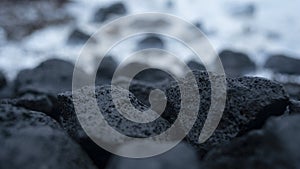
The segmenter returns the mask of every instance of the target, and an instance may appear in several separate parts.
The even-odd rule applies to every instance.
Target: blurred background
[[[44,0],[1,0],[0,5],[0,69],[12,80],[20,69],[31,68],[50,58],[60,58],[74,62],[77,58],[81,49],[88,38],[104,24],[117,17],[146,12],[159,12],[171,14],[182,18],[192,23],[205,33],[215,49],[219,52],[225,68],[238,69],[233,71],[248,75],[253,75],[282,80],[288,79],[294,83],[299,82],[296,76],[300,71],[298,66],[300,57],[300,33],[300,0],[281,1],[277,0],[221,0],[209,1],[191,0],[153,0],[149,1],[129,0],[124,1],[116,0],[54,0],[50,1]],[[149,43],[159,48],[163,48],[180,54],[184,60],[191,60],[191,54],[165,39],[153,37],[147,40],[141,37],[135,39],[113,51],[112,55],[117,59],[137,48]],[[106,39],[95,39],[101,46],[101,41],[110,40]],[[157,21],[157,24],[164,24],[164,21]],[[283,73],[287,75],[283,77],[277,73]],[[277,74],[275,77],[273,71]]]

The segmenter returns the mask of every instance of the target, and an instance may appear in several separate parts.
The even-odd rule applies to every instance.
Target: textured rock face
[[[219,55],[225,71],[227,75],[232,76],[241,76],[251,72],[255,71],[256,67],[253,61],[251,61],[247,55],[239,52],[229,51],[231,50],[223,50]]]
[[[145,38],[138,42],[138,46],[137,49],[140,50],[151,48],[155,48],[162,49],[164,48],[164,43],[162,39],[157,36],[153,35],[152,35],[150,36],[149,36]]]
[[[39,108],[38,103],[46,103],[41,101],[41,97],[44,97],[44,100],[48,98],[53,106],[52,107],[47,107],[44,112],[50,115],[55,118],[57,118],[57,111],[56,107],[57,101],[57,94],[64,91],[68,91],[72,89],[72,81],[74,65],[66,61],[61,60],[57,59],[51,59],[42,63],[34,69],[29,69],[21,71],[18,75],[15,81],[15,89],[18,96],[24,96],[20,99],[23,100],[20,105],[27,108],[33,108],[33,110],[41,110],[45,108]],[[81,81],[83,86],[87,75],[82,71]],[[30,94],[33,95],[29,97],[22,95]],[[46,106],[50,106],[49,104]]]
[[[124,4],[120,2],[118,2],[104,8],[100,8],[95,14],[94,17],[94,21],[97,22],[103,22],[107,20],[113,18],[111,17],[120,16],[126,14],[127,12],[126,8]]]
[[[95,93],[100,110],[106,121],[113,128],[124,135],[135,137],[147,137],[156,135],[170,127],[169,124],[165,119],[160,118],[148,123],[136,123],[129,120],[122,116],[116,108],[116,104],[125,107],[126,111],[122,112],[129,115],[135,111],[129,108],[126,108],[126,104],[130,104],[123,98],[129,98],[135,108],[141,111],[145,111],[147,108],[132,95],[121,88],[116,88],[117,94],[116,100],[112,101],[111,92],[111,86],[102,86],[100,87],[96,87]],[[94,119],[100,112],[91,106],[92,102],[93,90],[89,87],[84,87],[81,89],[75,92],[79,96],[75,98],[75,103],[82,103],[83,105],[75,112],[72,100],[72,93],[70,92],[63,93],[58,96],[58,100],[61,108],[61,123],[64,128],[69,134],[72,137],[82,145],[98,166],[103,164],[98,164],[99,160],[107,160],[110,154],[100,148],[96,144],[92,142],[83,130],[77,119],[76,114],[86,119]],[[108,143],[116,142],[116,145],[126,142],[122,137],[116,136],[109,132],[102,122],[95,127],[93,124],[87,124],[86,127],[100,132],[93,132],[93,137],[101,139],[105,142]],[[145,114],[145,118],[150,117]]]
[[[58,123],[53,120],[49,117],[42,113],[30,111],[22,108],[18,108],[7,104],[0,104],[0,141],[1,145],[0,158],[0,168],[18,169],[21,168],[27,169],[38,168],[52,168],[65,169],[88,168],[95,169],[94,165],[85,153],[81,149],[79,145],[78,145],[63,132]]]
[[[35,30],[51,25],[63,23],[67,22],[71,20],[70,16],[62,6],[66,3],[66,0],[61,1],[57,0],[51,1],[44,0],[34,1],[27,0],[23,1],[19,0],[5,0],[0,2],[0,9],[1,13],[0,18],[0,27],[4,28],[7,34],[7,38],[14,40],[19,40],[35,31]]]
[[[204,155],[206,151],[210,150],[213,146],[221,145],[240,135],[244,134],[250,130],[254,129],[261,128],[267,118],[273,115],[282,115],[288,105],[288,97],[280,84],[264,79],[251,77],[231,78],[227,78],[227,95],[226,106],[221,120],[217,128],[214,133],[205,143],[201,144],[198,143],[198,139],[201,130],[207,117],[208,110],[211,104],[211,91],[210,84],[207,73],[203,72],[196,72],[195,70],[194,74],[198,82],[200,97],[200,106],[197,120],[187,137],[188,142],[197,147],[200,152],[200,155]],[[167,91],[168,102],[165,112],[168,116],[164,116],[168,121],[172,122],[177,116],[180,106],[180,98],[178,86],[168,88]],[[189,82],[182,80],[183,85],[189,87]],[[182,122],[183,126],[191,121],[187,119]],[[212,79],[219,80],[219,76],[212,76]],[[193,101],[189,104],[195,104]],[[191,97],[190,100],[195,100]]]
[[[189,169],[201,169],[199,162],[200,162],[197,157],[195,150],[188,145],[184,143],[180,143],[175,147],[171,150],[163,154],[153,157],[141,159],[133,159],[118,157],[113,157],[110,161],[108,165],[107,169],[142,169],[140,168],[147,169],[184,169],[182,168]]]
[[[270,58],[266,61],[265,66],[265,68],[271,69],[273,71],[278,73],[291,74],[300,74],[300,69],[299,64],[300,66],[300,61],[299,59],[295,59],[284,55],[272,55],[274,56],[270,56]]]
[[[262,130],[257,131],[250,133],[243,137],[239,138],[235,140],[229,144],[215,149],[208,154],[205,160],[206,166],[207,169],[225,169],[240,168],[251,169],[255,168],[260,169],[270,168],[274,169],[291,168],[300,168],[300,148],[299,144],[300,140],[299,134],[300,130],[300,115],[293,115],[270,120],[265,126]]]

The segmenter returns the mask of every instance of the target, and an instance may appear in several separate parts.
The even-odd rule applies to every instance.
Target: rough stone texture
[[[238,52],[227,50],[223,50],[219,55],[221,61],[223,65],[225,71],[227,75],[232,76],[241,76],[251,72],[255,71],[256,67],[254,62],[250,60],[248,56],[246,54]]]
[[[120,2],[118,2],[106,7],[102,7],[99,9],[97,11],[94,16],[94,21],[97,22],[103,22],[114,17],[123,15],[127,13],[127,12],[126,8],[124,4]]]
[[[200,106],[197,120],[187,137],[188,142],[198,148],[200,155],[203,155],[214,146],[221,145],[240,135],[244,134],[250,130],[257,129],[262,127],[266,119],[273,115],[280,115],[284,113],[289,103],[287,95],[280,84],[261,78],[250,77],[232,78],[227,78],[227,95],[226,106],[221,120],[217,128],[213,134],[205,143],[201,144],[198,143],[198,137],[206,119],[211,102],[211,91],[210,84],[207,73],[194,71],[194,74],[198,82],[200,97]],[[168,121],[172,122],[176,118],[179,111],[181,101],[179,93],[179,88],[177,86],[168,88],[167,91],[168,102],[165,112],[168,116],[164,116]],[[190,88],[192,84],[183,79],[181,83],[186,87]],[[217,81],[221,77],[212,74],[212,79]],[[195,99],[191,98],[188,100],[192,100],[190,104],[195,104]],[[187,119],[181,123],[186,124],[191,121]],[[189,109],[187,109],[185,113],[189,113]]]
[[[51,112],[52,113],[48,112],[49,108],[45,112],[57,119],[57,94],[61,92],[68,91],[72,90],[72,81],[73,75],[74,65],[66,61],[61,60],[57,59],[51,59],[42,63],[34,69],[30,69],[22,70],[18,75],[15,81],[15,89],[18,96],[21,96],[25,94],[29,94],[36,95],[29,98],[27,97],[23,98],[22,105],[28,108],[35,108],[32,110],[36,110],[38,104],[41,103],[40,96],[43,95],[47,96],[51,100],[53,107]],[[82,84],[80,85],[84,86],[85,80],[87,76],[82,70],[82,75],[80,76]]]
[[[300,114],[300,101],[296,100],[290,100],[289,111],[290,114]]]
[[[201,63],[199,63],[199,62],[194,60],[190,60],[187,64],[187,65],[192,71],[195,70],[206,70],[205,66]]]
[[[283,85],[288,94],[289,94],[290,98],[298,100],[300,100],[300,84],[296,83],[284,83]]]
[[[292,115],[294,116],[289,116],[273,119],[267,122],[263,129],[258,131],[252,132],[243,137],[239,138],[235,140],[229,144],[215,149],[210,152],[207,156],[205,160],[206,166],[207,169],[231,169],[235,168],[254,169],[252,168],[261,169],[272,168],[272,169],[295,168],[300,168],[300,145],[299,147],[300,138],[299,134],[300,130],[300,115]]]
[[[0,2],[0,27],[4,28],[6,32],[8,39],[16,40],[20,40],[24,37],[30,34],[36,30],[50,25],[58,24],[67,22],[71,20],[70,15],[66,11],[63,6],[65,4],[66,0],[61,1],[59,0],[50,1],[46,0],[34,0],[36,1],[28,0],[23,1],[19,0],[4,0]]]
[[[0,142],[1,146],[0,157],[0,168],[15,169],[24,168],[22,169],[43,168],[72,169],[77,169],[88,168],[95,169],[94,165],[85,153],[81,149],[79,145],[78,145],[63,132],[58,123],[53,120],[49,117],[42,113],[30,111],[22,108],[18,108],[7,104],[0,104]]]
[[[277,73],[290,74],[300,74],[300,60],[298,59],[293,58],[283,55],[273,55],[266,61],[265,66],[265,68],[271,69],[273,71]]]
[[[0,91],[4,86],[5,88],[7,81],[6,83],[6,79],[3,73],[0,71]]]
[[[147,169],[197,169],[201,169],[195,150],[188,145],[184,143],[181,143],[169,151],[163,154],[153,157],[141,159],[131,159],[122,157],[118,157],[114,156],[110,161],[108,165],[107,169],[142,169],[140,168]],[[129,151],[134,151],[132,147]],[[146,151],[148,150],[143,150]]]
[[[133,137],[147,137],[156,135],[165,130],[169,127],[169,123],[165,119],[159,118],[149,123],[135,123],[122,116],[116,108],[115,103],[126,108],[126,104],[130,104],[123,98],[129,98],[131,102],[134,106],[143,111],[147,109],[144,105],[137,100],[132,94],[127,92],[121,88],[115,88],[118,95],[117,99],[113,103],[111,96],[111,86],[102,86],[100,87],[96,87],[95,93],[100,110],[104,117],[107,123],[117,131],[125,135]],[[100,112],[94,109],[92,105],[92,97],[94,92],[91,87],[84,87],[75,92],[78,97],[74,98],[76,103],[82,103],[82,104],[75,114],[72,98],[72,92],[67,92],[63,93],[58,96],[58,100],[61,108],[61,119],[60,121],[62,125],[72,138],[79,142],[98,166],[103,167],[103,165],[108,159],[110,154],[100,148],[92,142],[83,130],[77,119],[76,114],[85,118],[94,119]],[[119,144],[123,144],[126,140],[109,132],[105,127],[103,123],[97,125],[97,133],[95,130],[95,126],[91,124],[87,124],[87,128],[91,128],[94,132],[92,137],[100,139],[107,143],[111,143],[115,141]],[[125,113],[130,115],[134,110],[130,109],[126,109]],[[145,113],[144,119],[148,117]]]
[[[87,42],[91,36],[88,34],[78,29],[76,29],[71,32],[67,41],[68,44],[74,45],[83,44]],[[95,42],[96,40],[92,38],[92,39],[90,40]]]
[[[164,44],[163,40],[160,37],[153,35],[149,36],[147,36],[147,37],[138,42],[138,46],[137,49],[140,50],[151,48],[155,48],[162,49],[164,48]]]
[[[101,62],[98,70],[97,71],[96,81],[96,85],[109,85],[111,82],[112,77],[118,65],[118,64],[112,56],[105,56]]]

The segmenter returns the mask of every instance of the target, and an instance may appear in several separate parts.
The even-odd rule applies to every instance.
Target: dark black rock
[[[29,93],[25,94],[20,97],[12,99],[9,99],[4,102],[6,102],[16,106],[23,107],[30,110],[37,111],[45,113],[50,116],[57,119],[58,115],[58,114],[57,110],[53,110],[54,107],[52,102],[50,98],[46,95],[40,94],[32,94]],[[53,114],[54,113],[56,114]]]
[[[265,68],[271,69],[273,71],[277,73],[290,74],[300,74],[300,60],[298,59],[293,58],[283,55],[273,55],[266,61],[265,66]]]
[[[300,101],[296,100],[290,100],[289,111],[290,114],[300,114]]]
[[[127,12],[125,5],[121,2],[118,2],[106,7],[102,7],[99,9],[97,11],[94,16],[94,21],[97,22],[103,22],[116,16],[120,16],[126,14]]]
[[[91,36],[86,33],[85,33],[80,30],[76,29],[74,30],[73,30],[69,36],[68,41],[67,39],[67,43],[72,45],[83,44],[87,42]],[[95,42],[95,39],[90,40]]]
[[[159,37],[154,35],[150,35],[152,36],[149,36],[145,38],[138,42],[138,46],[137,49],[140,50],[151,48],[155,48],[162,49],[164,48],[164,44],[163,40]]]
[[[290,98],[298,100],[300,100],[300,84],[294,83],[283,83],[283,85],[288,94],[289,94]]]
[[[22,108],[18,108],[7,104],[0,104],[0,142],[1,146],[0,157],[0,168],[15,169],[24,168],[22,169],[43,168],[74,169],[88,168],[95,169],[94,165],[88,157],[76,143],[63,132],[58,123],[53,120],[49,117],[42,113],[30,111]]]
[[[280,84],[265,79],[252,77],[231,78],[227,78],[227,95],[226,106],[221,120],[217,128],[213,134],[205,143],[201,144],[198,141],[200,133],[206,119],[209,108],[211,104],[211,93],[210,82],[208,78],[208,74],[205,72],[196,72],[195,70],[194,74],[198,82],[200,97],[200,106],[197,120],[187,137],[187,140],[199,150],[200,155],[203,155],[213,147],[217,145],[221,145],[231,140],[236,137],[244,134],[253,129],[261,128],[266,120],[271,116],[280,115],[284,113],[289,103],[288,97],[283,88]],[[168,98],[167,108],[164,113],[170,114],[165,118],[172,122],[176,117],[179,110],[181,101],[179,88],[177,86],[168,88],[166,94]],[[192,87],[189,81],[183,79],[181,85],[188,87]],[[217,83],[221,76],[212,75],[212,80],[216,80]],[[188,124],[190,120],[186,119],[182,124]],[[191,106],[196,103],[193,101],[189,103]],[[185,113],[189,113],[187,108]],[[188,100],[196,100],[191,98]],[[217,93],[217,98],[220,97]],[[191,75],[187,75],[186,78],[190,76]],[[194,97],[192,95],[187,97]]]
[[[96,85],[110,85],[111,83],[112,78],[115,71],[118,65],[118,64],[112,56],[105,56],[101,62],[99,67],[97,71],[96,80]]]
[[[120,157],[116,157],[116,156],[110,161],[108,166],[107,169],[142,169],[140,168],[147,169],[156,169],[160,168],[169,169],[201,169],[195,150],[188,145],[184,143],[181,143],[169,151],[163,154],[154,157],[139,159],[133,159]],[[128,148],[132,148],[128,151],[134,151],[134,148],[130,147]]]
[[[120,115],[114,103],[121,105],[126,108],[127,101],[124,99],[129,97],[132,104],[140,110],[146,110],[147,108],[135,98],[132,94],[128,94],[123,88],[116,88],[118,96],[116,100],[112,101],[111,94],[111,86],[102,86],[100,87],[96,87],[96,91],[93,91],[91,87],[84,87],[77,91],[73,91],[75,94],[75,103],[82,103],[75,114],[74,106],[72,100],[72,93],[70,92],[63,93],[58,96],[58,100],[61,108],[61,119],[60,121],[62,125],[72,138],[79,142],[98,166],[102,167],[107,161],[110,155],[110,154],[92,142],[80,125],[76,116],[76,113],[89,119],[95,119],[95,117],[99,112],[89,105],[93,104],[92,99],[93,93],[95,92],[99,108],[107,123],[116,130],[124,135],[135,137],[147,137],[156,135],[165,130],[169,127],[169,123],[161,118],[159,118],[149,123],[136,123],[131,121]],[[102,140],[107,143],[112,143],[116,140],[119,145],[127,142],[118,136],[115,136],[107,132],[102,122],[99,127],[104,130],[94,133],[92,137],[104,139]],[[122,113],[129,114],[136,110],[129,109]],[[90,127],[95,127],[91,124],[86,124]],[[145,114],[146,119],[148,114]],[[87,108],[83,105],[89,106]]]
[[[5,88],[7,81],[6,83],[6,79],[3,73],[0,71],[0,91],[4,86]]]
[[[219,55],[220,59],[222,63],[226,74],[230,76],[240,76],[244,75],[248,73],[254,72],[256,69],[255,63],[249,59],[249,57],[245,54],[244,53],[236,52],[228,50],[223,50]]]
[[[18,75],[15,81],[15,86],[16,94],[20,97],[16,101],[17,105],[36,110],[42,111],[47,114],[56,119],[58,119],[57,112],[57,94],[61,92],[68,91],[72,90],[72,81],[73,75],[74,65],[66,61],[61,60],[57,59],[51,59],[42,63],[34,69],[30,69],[22,70]],[[81,71],[82,74],[79,78],[82,86],[84,86],[86,82],[86,78],[88,75]],[[31,95],[25,95],[29,93]],[[50,99],[51,103],[48,102]],[[39,107],[43,105],[44,107]]]
[[[51,59],[42,63],[34,69],[30,69],[22,70],[17,76],[15,84],[16,89],[18,96],[27,93],[39,93],[48,95],[51,97],[56,97],[57,94],[61,92],[68,91],[72,89],[72,81],[74,68],[73,64],[63,60],[57,59]],[[82,70],[82,85],[86,84],[85,83],[85,77],[87,76]]]
[[[204,70],[205,71],[206,70],[205,66],[201,63],[197,61],[193,60],[190,60],[187,64],[187,65],[192,71],[195,70]]]
[[[116,75],[120,76],[129,77],[133,75],[134,73],[135,75],[133,79],[136,80],[143,81],[149,83],[155,83],[167,80],[171,80],[173,79],[171,75],[164,71],[159,69],[152,68],[148,68],[149,67],[147,64],[138,62],[132,62],[123,67],[119,70],[119,74]],[[145,68],[147,68],[148,69],[143,70],[138,72],[137,75],[136,72],[138,70],[140,70]]]
[[[0,27],[4,28],[7,33],[7,38],[13,40],[20,40],[26,36],[31,34],[36,30],[46,27],[50,25],[55,25],[69,22],[73,19],[71,17],[64,8],[64,4],[65,4],[67,0],[59,1],[61,0],[55,0],[51,1],[45,0],[33,0],[35,1],[27,0],[22,1],[20,0],[4,0],[0,2],[0,9],[1,13],[0,18]]]
[[[258,131],[252,132],[245,136],[237,139],[232,142],[231,143],[213,150],[208,154],[205,160],[206,166],[207,169],[231,169],[235,168],[252,169],[254,168],[259,169],[263,169],[270,168],[274,169],[293,168],[300,168],[300,153],[300,145],[299,147],[300,138],[299,134],[300,130],[300,115],[293,115],[270,120],[267,124],[263,129]]]

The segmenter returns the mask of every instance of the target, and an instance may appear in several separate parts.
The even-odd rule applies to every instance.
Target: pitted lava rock
[[[221,61],[223,65],[225,72],[227,75],[236,77],[237,76],[241,76],[255,71],[256,67],[255,63],[252,61],[250,59],[246,54],[238,52],[227,50],[223,50],[219,55]]]
[[[242,137],[236,139],[230,143],[221,147],[216,148],[209,153],[205,159],[206,169],[230,169],[235,168],[254,169],[252,168],[260,169],[273,168],[271,169],[294,168],[300,168],[300,153],[300,145],[299,147],[300,138],[299,134],[300,130],[300,115],[292,115],[290,116],[280,117],[269,120],[266,124],[262,130],[254,131]]]
[[[78,145],[60,128],[59,124],[43,113],[31,111],[13,106],[8,104],[0,104],[0,142],[1,146],[0,157],[0,168],[18,169],[21,168],[25,169],[40,168],[76,169],[86,168],[97,169],[91,161]]]
[[[127,10],[124,4],[120,2],[118,2],[106,7],[102,7],[99,9],[97,11],[94,16],[94,21],[97,22],[103,22],[107,20],[113,18],[111,17],[119,16],[123,15],[127,13]]]
[[[297,59],[283,55],[273,55],[266,61],[265,66],[265,68],[271,69],[273,71],[277,73],[290,74],[300,74],[300,60],[298,59]]]
[[[159,118],[149,123],[136,123],[129,120],[122,116],[116,108],[115,103],[118,103],[124,106],[129,103],[124,98],[129,98],[131,102],[134,106],[143,111],[147,109],[144,105],[135,98],[132,94],[127,92],[123,89],[118,87],[115,88],[118,96],[113,103],[111,95],[111,86],[106,85],[101,87],[97,86],[95,91],[93,91],[91,87],[84,87],[75,91],[76,99],[75,103],[82,103],[75,112],[74,102],[73,97],[71,92],[66,92],[58,95],[58,99],[61,110],[61,118],[60,122],[64,128],[69,134],[71,137],[81,144],[97,165],[103,167],[103,165],[109,158],[110,154],[91,141],[82,128],[76,116],[83,116],[89,119],[94,119],[100,112],[103,115],[107,123],[116,130],[124,135],[132,137],[147,137],[159,134],[169,128],[169,124],[166,120]],[[102,123],[98,125],[102,130],[94,133],[93,137],[102,139],[106,142],[111,143],[115,141],[119,144],[126,142],[122,137],[116,136],[106,130],[106,129]],[[96,96],[98,105],[101,112],[98,111],[91,106],[93,94],[95,92]],[[133,110],[130,109],[122,113],[130,114]],[[93,124],[86,124],[87,128],[94,127]],[[145,114],[144,118],[147,118],[147,114]]]
[[[289,103],[288,98],[282,86],[279,84],[265,79],[253,77],[227,78],[227,96],[225,108],[221,120],[212,136],[204,143],[198,143],[198,138],[207,116],[208,111],[211,104],[211,85],[207,73],[205,72],[194,71],[192,76],[196,77],[199,89],[200,97],[200,106],[197,120],[187,137],[187,140],[199,150],[200,155],[204,155],[208,151],[214,146],[221,145],[228,142],[234,138],[243,135],[253,129],[261,128],[266,120],[271,116],[275,115],[280,115],[284,113]],[[171,87],[167,89],[168,105],[164,113],[168,114],[168,118],[165,118],[172,122],[176,118],[180,108],[181,101],[177,85],[176,87]],[[221,76],[212,74],[212,80],[216,80],[217,83]],[[183,79],[182,82],[184,86],[189,87],[190,83]],[[182,124],[188,123],[190,119],[186,119]],[[195,104],[193,101],[189,104]],[[219,98],[218,93],[217,94],[217,98]],[[185,77],[191,76],[190,74]],[[195,100],[192,98],[189,100]]]

